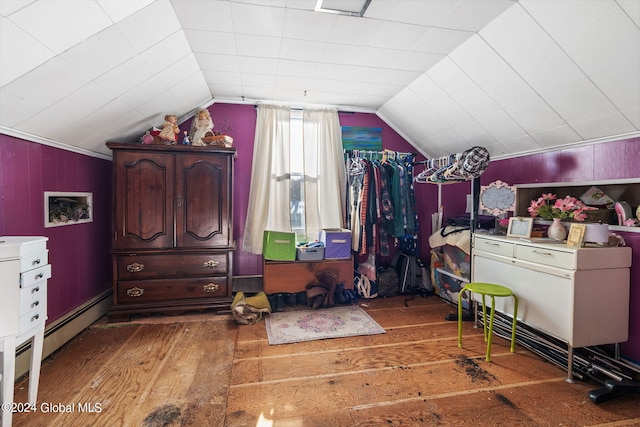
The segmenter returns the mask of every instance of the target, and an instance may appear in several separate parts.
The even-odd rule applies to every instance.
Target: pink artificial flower
[[[569,196],[567,196],[563,199],[559,199],[555,201],[554,207],[559,209],[564,212],[568,212],[574,210],[576,207],[576,199]]]
[[[543,200],[547,200],[551,201],[556,199],[557,198],[556,194],[548,193],[544,194],[542,194],[542,195],[538,200],[542,199]]]
[[[528,212],[530,213],[531,217],[537,217],[539,208],[544,204],[544,199],[540,198],[536,200],[532,200],[531,203],[530,207],[528,207]]]
[[[575,221],[581,222],[585,220],[587,217],[587,215],[580,210],[581,211],[574,211],[573,217]]]

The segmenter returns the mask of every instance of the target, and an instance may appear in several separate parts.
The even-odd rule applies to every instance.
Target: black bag
[[[422,272],[422,265],[420,261],[416,256],[405,253],[401,251],[397,251],[394,256],[391,262],[391,267],[397,272],[398,278],[398,286],[397,293],[404,294],[412,294],[419,293],[423,287]]]
[[[445,237],[451,234],[471,229],[471,221],[470,214],[466,214],[458,216],[446,218],[448,226],[442,228],[440,231],[441,236]],[[479,215],[476,219],[476,229],[483,229],[487,230],[495,228],[495,217],[488,215]]]
[[[389,297],[397,295],[400,283],[398,273],[395,267],[392,267],[381,270],[377,272],[377,276],[378,296],[385,297]]]
[[[469,214],[463,214],[463,215],[452,217],[447,218],[447,223],[452,226],[459,227],[465,227],[462,229],[470,229],[471,218]],[[490,215],[478,215],[476,219],[477,228],[489,230],[490,229],[495,228],[495,217]]]

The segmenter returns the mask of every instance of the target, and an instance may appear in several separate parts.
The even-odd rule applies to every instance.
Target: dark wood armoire
[[[132,314],[165,313],[169,314],[202,309],[229,310],[232,296],[232,255],[236,245],[233,236],[233,172],[236,153],[235,148],[199,147],[185,145],[127,144],[111,142],[106,144],[113,152],[113,217],[112,252],[113,274],[113,304],[108,313],[109,321],[129,320]]]

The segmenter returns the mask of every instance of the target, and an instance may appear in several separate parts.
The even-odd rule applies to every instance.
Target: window
[[[343,225],[342,211],[345,201],[346,179],[339,121],[336,108],[306,108],[301,111],[284,106],[260,104],[258,108],[251,181],[248,210],[243,239],[243,250],[252,253],[262,253],[262,239],[264,230],[291,231],[296,233],[298,241],[307,241],[318,238],[319,232],[324,228],[337,228]]]

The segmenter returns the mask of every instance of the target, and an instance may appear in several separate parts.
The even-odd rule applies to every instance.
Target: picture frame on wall
[[[46,228],[70,225],[86,223],[93,221],[93,207],[92,198],[93,194],[89,192],[62,192],[44,191],[44,227]]]
[[[567,237],[567,243],[566,243],[568,247],[580,247],[583,245],[586,231],[586,225],[582,224],[572,223],[569,230]]]
[[[507,237],[530,238],[533,226],[533,218],[517,217],[510,217],[507,232]]]
[[[382,128],[347,126],[341,126],[343,149],[348,151],[357,150],[382,151]]]

